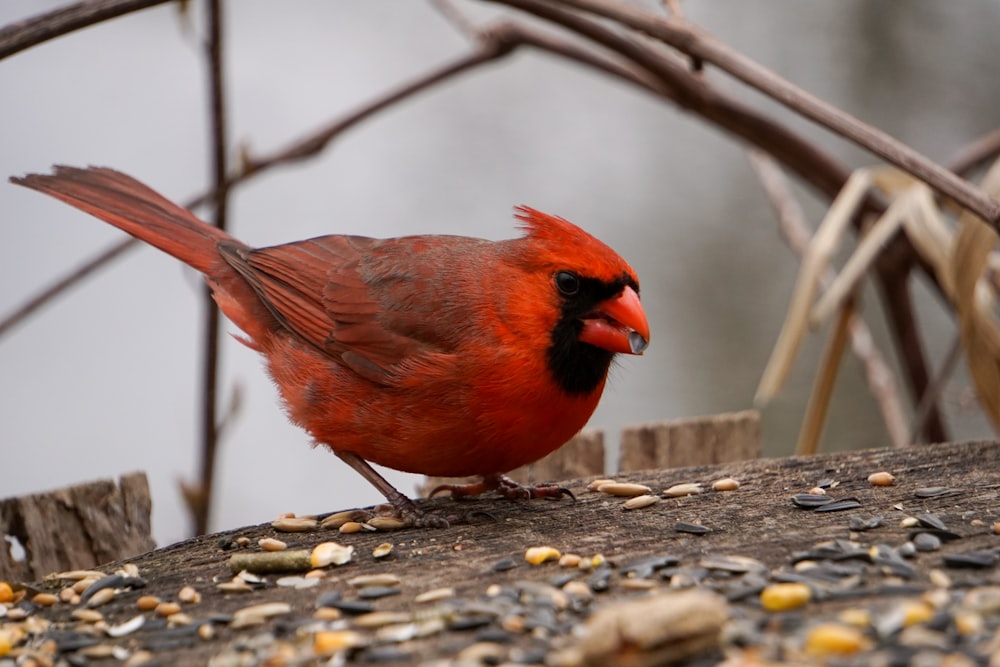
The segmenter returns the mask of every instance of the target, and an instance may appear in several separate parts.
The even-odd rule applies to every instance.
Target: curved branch
[[[24,50],[76,30],[86,27],[129,13],[165,3],[171,0],[91,0],[74,4],[6,25],[0,29],[0,60]]]

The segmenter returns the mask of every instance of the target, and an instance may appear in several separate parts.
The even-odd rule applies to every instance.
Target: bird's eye
[[[561,271],[555,274],[556,285],[559,291],[566,296],[572,296],[578,293],[580,289],[580,278],[575,274],[568,271]]]

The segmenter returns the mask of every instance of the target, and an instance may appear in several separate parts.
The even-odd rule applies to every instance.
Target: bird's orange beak
[[[627,285],[619,295],[600,303],[594,311],[583,318],[583,327],[578,340],[614,352],[641,355],[648,345],[649,337],[649,326],[638,295],[634,289]]]

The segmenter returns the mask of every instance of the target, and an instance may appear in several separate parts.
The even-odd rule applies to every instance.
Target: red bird
[[[502,474],[541,458],[566,442],[585,424],[599,401],[614,354],[641,354],[648,344],[649,327],[638,297],[639,283],[632,268],[612,249],[569,222],[522,206],[516,211],[526,235],[498,242],[458,236],[428,235],[381,239],[335,234],[266,248],[252,249],[127,175],[105,168],[59,167],[53,175],[30,175],[10,181],[50,195],[95,216],[164,251],[203,273],[221,311],[247,335],[240,340],[264,356],[290,419],[362,475],[388,498],[398,516],[418,525],[442,525],[445,521],[423,512],[366,463],[435,476],[483,476],[479,485],[441,487],[458,497],[492,489],[508,497],[558,496],[569,492],[557,486],[522,487]]]

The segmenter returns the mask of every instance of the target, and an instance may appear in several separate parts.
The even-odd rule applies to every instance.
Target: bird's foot
[[[449,492],[454,499],[458,499],[477,496],[490,491],[494,491],[502,497],[512,500],[528,500],[538,498],[560,499],[563,495],[575,500],[574,494],[568,489],[556,484],[523,485],[504,475],[495,474],[493,475],[484,475],[480,481],[467,484],[446,484],[435,487],[427,496],[431,497],[440,492]]]
[[[470,524],[497,520],[491,514],[481,511],[456,511],[454,507],[440,507],[432,509],[424,509],[403,495],[405,502],[385,503],[371,508],[348,510],[324,516],[321,524],[323,528],[336,529],[349,522],[359,523],[368,530],[389,531],[412,527],[438,529],[448,528],[453,525]]]
[[[410,498],[398,492],[389,498],[390,504],[390,516],[397,518],[408,526],[427,528],[448,528],[452,522],[449,518],[438,512],[431,512],[420,509]]]

